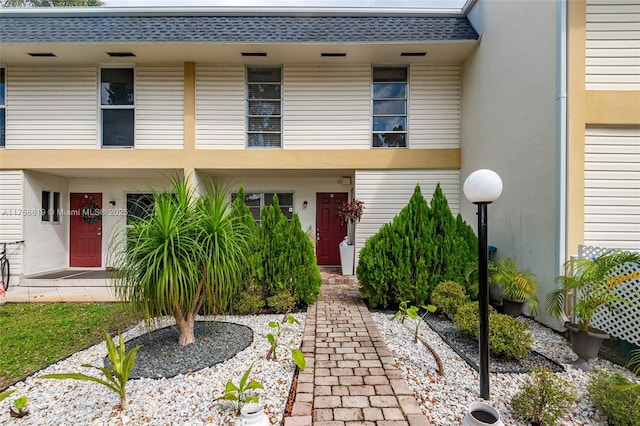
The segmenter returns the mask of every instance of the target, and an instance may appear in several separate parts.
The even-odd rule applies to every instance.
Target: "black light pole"
[[[502,190],[502,182],[499,176],[491,170],[483,169],[474,172],[466,178],[464,185],[464,192],[467,199],[477,205],[478,227],[478,261],[479,283],[479,324],[480,328],[479,351],[480,397],[484,399],[489,399],[489,320],[488,310],[489,300],[488,275],[488,245],[487,206],[498,198]]]

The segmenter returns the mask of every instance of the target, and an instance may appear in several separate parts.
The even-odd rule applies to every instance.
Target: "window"
[[[135,110],[134,97],[134,68],[102,68],[101,73],[100,98],[100,106],[102,129],[102,147],[134,147],[134,114]]]
[[[44,222],[49,222],[60,223],[60,192],[52,192],[44,189],[41,193],[41,220]]]
[[[6,97],[5,72],[5,68],[0,67],[0,147],[5,147],[6,143]]]
[[[293,192],[269,192],[265,193],[255,192],[253,193],[245,193],[245,204],[249,209],[256,223],[260,224],[260,214],[263,207],[271,206],[273,203],[273,196],[277,194],[278,202],[283,213],[288,220],[291,220],[293,213]],[[235,200],[237,193],[232,193],[232,200]]]
[[[373,100],[373,138],[372,147],[407,147],[407,68],[385,67],[373,68],[373,88],[372,92]]]
[[[247,68],[247,129],[248,147],[281,147],[281,68]]]
[[[43,189],[42,194],[41,201],[42,201],[41,205],[41,209],[42,215],[41,220],[45,222],[49,222],[50,220],[50,191],[44,191]]]
[[[127,224],[131,224],[132,221],[136,219],[144,219],[150,214],[154,206],[154,198],[152,193],[131,193],[126,195]]]

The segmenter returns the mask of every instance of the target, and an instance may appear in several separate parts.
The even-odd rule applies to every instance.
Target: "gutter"
[[[558,176],[557,180],[558,192],[558,205],[556,231],[557,242],[556,247],[556,276],[564,275],[563,266],[567,258],[568,222],[567,212],[568,196],[568,122],[567,93],[568,87],[567,83],[568,77],[568,33],[567,29],[568,9],[567,2],[563,0],[556,0],[556,27],[557,37],[556,41],[557,57],[556,63],[557,87],[556,103],[557,125],[556,141],[557,145],[557,164]]]
[[[454,8],[427,8],[394,6],[396,7],[338,7],[276,6],[260,7],[238,6],[233,7],[226,6],[222,7],[155,7],[151,8],[137,7],[126,8],[94,7],[62,7],[40,8],[0,8],[0,16],[23,17],[100,17],[123,16],[243,16],[347,16],[351,17],[358,16],[368,17],[377,16],[388,16],[407,17],[413,16],[428,17],[442,17],[459,18],[466,17],[466,10]],[[476,0],[469,0],[465,5],[476,2]]]

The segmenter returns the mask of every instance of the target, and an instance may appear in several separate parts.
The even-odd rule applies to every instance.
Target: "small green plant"
[[[258,389],[264,389],[263,385],[259,382],[255,380],[248,381],[249,376],[255,363],[254,361],[243,375],[237,386],[232,381],[228,381],[225,387],[223,396],[215,399],[215,401],[222,400],[237,401],[237,412],[239,413],[243,405],[247,403],[260,401],[258,395],[249,395],[247,392]]]
[[[468,297],[462,285],[454,281],[443,281],[436,286],[431,296],[431,303],[440,311],[451,317],[455,315],[459,307],[463,305],[467,301]]]
[[[17,391],[17,389],[14,389],[10,390],[6,390],[0,393],[0,402],[2,401],[12,394]]]
[[[530,354],[533,343],[533,338],[528,330],[528,325],[508,315],[497,313],[490,314],[489,327],[489,340],[490,352],[493,357],[505,359],[521,359]]]
[[[282,334],[282,327],[278,321],[272,321],[267,325],[276,330],[275,334],[271,333],[267,334],[266,337],[271,346],[266,358],[269,359],[277,359],[277,348],[279,344],[279,340]],[[302,370],[306,367],[306,360],[301,350],[299,349],[291,349],[292,358],[297,366]],[[290,325],[295,324],[299,325],[301,324],[296,318],[289,314],[284,321]]]
[[[492,284],[502,288],[504,294],[504,298],[514,301],[519,301],[528,303],[531,314],[536,315],[539,305],[536,295],[538,288],[538,282],[536,277],[529,269],[518,269],[515,260],[509,257],[502,257],[500,261],[492,265],[490,278]]]
[[[99,367],[88,364],[81,365],[87,368],[93,368],[101,372],[104,376],[106,380],[80,373],[65,373],[44,375],[43,378],[52,379],[70,379],[86,381],[91,381],[103,385],[117,393],[120,398],[120,409],[125,411],[126,407],[125,389],[131,372],[135,364],[135,358],[137,353],[141,346],[137,346],[127,352],[125,350],[125,343],[120,333],[118,333],[119,347],[116,348],[114,342],[106,332],[104,335],[109,359],[113,365],[109,367]]]
[[[22,418],[30,414],[26,407],[28,403],[28,399],[25,395],[21,397],[14,400],[14,407],[10,407],[10,416],[14,418]],[[15,411],[14,409],[15,406]]]
[[[533,338],[529,332],[527,324],[507,315],[497,313],[489,306],[489,338],[490,352],[493,357],[507,359],[520,359],[525,357],[530,353],[533,342]],[[464,334],[475,339],[479,338],[479,305],[477,301],[464,304],[459,308],[457,313],[454,317],[453,322],[460,330]]]
[[[392,316],[390,320],[393,321],[400,318],[401,324],[414,333],[414,343],[420,342],[430,351],[436,362],[438,367],[438,374],[442,376],[444,373],[444,366],[440,357],[431,345],[419,336],[419,327],[423,320],[423,319],[429,312],[433,313],[437,310],[435,306],[431,305],[422,306],[424,313],[420,316],[419,309],[415,306],[407,307],[408,301],[402,301],[397,312]],[[404,323],[407,317],[414,321],[415,327],[413,330]]]
[[[267,305],[274,310],[279,313],[284,313],[290,311],[295,305],[295,297],[291,294],[287,292],[283,292],[267,298]]]
[[[633,383],[625,378],[622,374],[618,373],[613,374],[602,371],[598,371],[596,375],[592,378],[588,385],[589,390],[593,404],[607,417],[608,424],[615,426],[634,426],[640,424],[640,387],[630,388],[622,393],[619,388]]]
[[[558,419],[565,414],[576,399],[576,394],[567,381],[557,376],[548,370],[544,369],[533,369],[528,375],[526,382],[520,391],[514,395],[511,401],[513,409],[518,415],[526,419],[530,420],[533,425],[555,425]]]
[[[234,311],[239,314],[243,315],[254,314],[258,313],[265,305],[265,302],[262,295],[248,290],[241,293],[238,300],[234,306]]]

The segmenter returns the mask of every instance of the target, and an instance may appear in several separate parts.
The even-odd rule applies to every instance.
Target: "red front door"
[[[100,267],[102,264],[102,193],[70,193],[70,258],[69,263],[70,267]]]
[[[346,225],[342,224],[338,216],[338,208],[348,201],[348,193],[317,193],[316,208],[316,253],[318,265],[340,265],[340,258],[339,245],[347,234]]]

